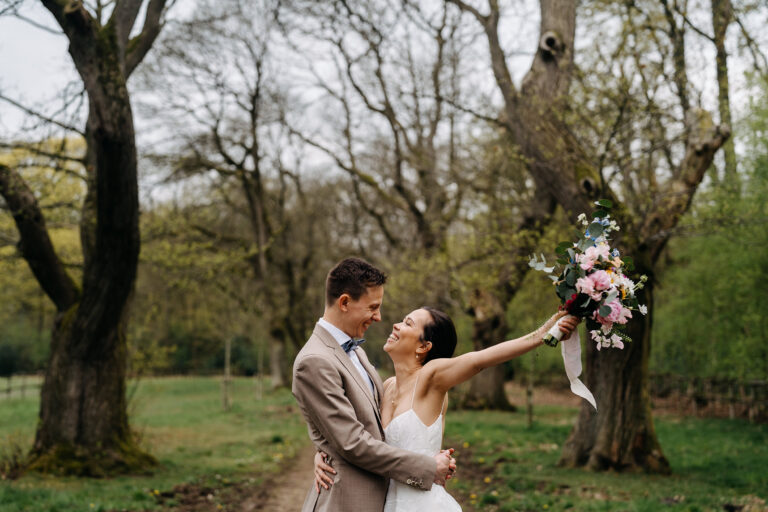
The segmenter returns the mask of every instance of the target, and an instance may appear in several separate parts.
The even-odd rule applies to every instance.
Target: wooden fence
[[[42,385],[42,377],[37,375],[17,375],[0,380],[0,400],[12,398],[23,398],[26,396],[38,393]]]
[[[650,382],[650,390],[655,409],[669,410],[683,415],[735,418],[745,418],[752,422],[768,422],[768,382],[759,380],[745,381],[721,378],[694,378],[665,374],[651,375]]]

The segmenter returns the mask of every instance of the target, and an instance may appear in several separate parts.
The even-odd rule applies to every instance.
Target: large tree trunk
[[[89,219],[95,205],[95,223],[83,222],[85,266],[81,300],[59,315],[53,333],[50,358],[41,395],[40,418],[33,451],[32,468],[93,476],[136,470],[153,462],[152,458],[138,449],[132,438],[128,424],[125,393],[126,349],[123,319],[136,276],[140,243],[136,152],[130,104],[124,82],[119,75],[112,75],[113,85],[100,96],[92,97],[89,121],[89,164],[95,166],[95,202],[85,201],[84,218]],[[108,112],[109,120],[102,119]]]
[[[87,170],[89,191],[83,209],[82,235],[84,260],[82,289],[78,288],[64,268],[50,241],[43,216],[34,196],[17,173],[0,165],[0,191],[12,209],[21,240],[20,249],[41,286],[57,308],[50,358],[42,388],[38,428],[29,464],[32,469],[78,475],[97,476],[143,469],[156,461],[136,446],[128,424],[125,389],[126,344],[123,326],[127,306],[136,277],[140,244],[136,146],[131,107],[126,84],[127,78],[146,54],[158,34],[165,0],[150,0],[146,8],[144,25],[138,36],[130,37],[143,0],[121,0],[115,3],[109,22],[104,25],[93,19],[83,3],[42,0],[42,4],[51,12],[69,40],[69,52],[87,91],[89,101]]]
[[[663,453],[655,432],[651,411],[651,403],[648,385],[648,370],[653,304],[653,285],[651,280],[640,298],[648,305],[649,315],[634,319],[628,325],[627,333],[634,341],[626,344],[624,350],[608,349],[597,351],[595,343],[588,340],[586,344],[586,383],[597,399],[597,414],[589,403],[583,402],[576,425],[564,446],[559,465],[570,467],[584,466],[592,470],[609,470],[625,471],[641,470],[666,474],[670,473],[670,465]]]
[[[507,331],[507,324],[505,314],[506,306],[494,294],[484,290],[475,290],[471,302],[471,313],[473,317],[473,325],[472,342],[475,350],[480,350],[490,347],[503,339]],[[495,366],[482,371],[471,379],[469,389],[460,400],[460,407],[470,409],[482,409],[515,410],[507,398],[504,388],[504,366]]]
[[[40,417],[30,467],[40,471],[97,477],[141,470],[155,463],[154,459],[136,446],[128,424],[125,387],[126,357],[126,343],[121,322],[111,326],[99,341],[73,336],[75,318],[80,308],[76,306],[57,320],[51,346],[52,351],[41,394]]]
[[[625,239],[619,250],[645,262],[639,269],[651,275],[661,251],[681,216],[687,211],[693,196],[716,152],[730,135],[727,125],[715,126],[707,112],[689,107],[683,36],[666,2],[662,2],[666,11],[674,50],[675,81],[687,128],[686,152],[666,186],[665,194],[650,198],[651,207],[641,215],[634,215],[618,202],[617,196],[603,181],[588,154],[571,132],[560,111],[565,104],[572,75],[576,13],[576,3],[568,0],[541,0],[541,23],[538,49],[532,65],[518,92],[512,81],[498,33],[499,8],[497,2],[489,2],[487,14],[461,0],[448,0],[476,18],[485,31],[494,76],[505,103],[505,126],[529,163],[529,169],[538,191],[546,191],[572,217],[590,210],[592,201],[598,197],[608,198],[620,206],[612,212],[620,224]],[[655,434],[647,391],[647,368],[650,345],[650,319],[635,319],[628,333],[635,341],[623,351],[598,351],[589,345],[587,352],[587,381],[599,399],[597,415],[584,404],[573,434],[564,451],[562,463],[573,466],[587,464],[594,469],[615,468],[642,468],[649,471],[668,472],[669,466],[661,451]],[[649,311],[653,308],[648,295]]]

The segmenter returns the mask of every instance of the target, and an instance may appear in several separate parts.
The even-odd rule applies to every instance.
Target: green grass
[[[262,401],[255,398],[253,380],[236,378],[233,385],[232,409],[224,412],[221,403],[220,380],[213,378],[179,378],[148,378],[142,381],[130,406],[132,425],[141,438],[141,444],[159,459],[160,467],[150,476],[127,476],[101,480],[48,477],[30,473],[17,480],[0,482],[0,512],[91,511],[118,509],[144,510],[160,508],[158,496],[177,485],[186,483],[221,488],[236,482],[248,482],[256,486],[267,475],[272,474],[300,448],[308,443],[306,429],[290,392],[286,390],[264,394]],[[38,397],[0,400],[0,455],[16,446],[31,447],[38,413]]]
[[[451,411],[447,418],[447,445],[455,447],[459,454],[459,478],[448,486],[449,491],[462,499],[465,511],[565,511],[723,511],[726,504],[744,505],[743,512],[768,510],[764,500],[768,499],[768,426],[751,424],[738,420],[661,417],[654,421],[661,445],[672,466],[673,474],[669,477],[641,474],[598,473],[556,467],[562,445],[569,434],[577,413],[576,409],[539,405],[536,409],[537,421],[531,429],[527,427],[524,413]]]
[[[524,413],[450,411],[447,417],[447,445],[458,449],[459,478],[449,484],[449,491],[461,499],[465,512],[480,511],[723,511],[726,504],[743,505],[742,512],[765,511],[768,494],[768,426],[730,420],[660,417],[655,423],[664,452],[672,464],[673,474],[668,477],[638,474],[596,473],[555,467],[578,410],[573,408],[537,405],[535,426],[528,429]],[[173,506],[175,497],[162,497],[180,483],[212,488],[215,496],[209,510],[240,510],[234,498],[227,501],[222,494],[246,482],[253,496],[265,475],[274,475],[295,452],[307,444],[306,431],[291,394],[285,389],[256,401],[252,380],[238,378],[234,385],[233,408],[228,412],[222,411],[218,378],[156,378],[143,380],[130,407],[133,427],[139,432],[144,446],[159,459],[161,465],[152,476],[127,476],[101,480],[59,478],[28,474],[15,481],[0,481],[0,512],[152,510]],[[37,416],[37,398],[0,399],[0,456],[14,446],[31,447]]]

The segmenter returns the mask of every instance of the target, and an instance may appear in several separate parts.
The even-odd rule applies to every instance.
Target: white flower
[[[647,313],[647,306],[645,305],[639,305],[639,310],[642,315],[646,315]]]

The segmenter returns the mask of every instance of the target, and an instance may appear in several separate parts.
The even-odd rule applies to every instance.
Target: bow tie
[[[355,349],[360,345],[365,342],[365,339],[361,339],[355,340],[356,339],[351,339],[340,345],[342,349],[347,353]]]

